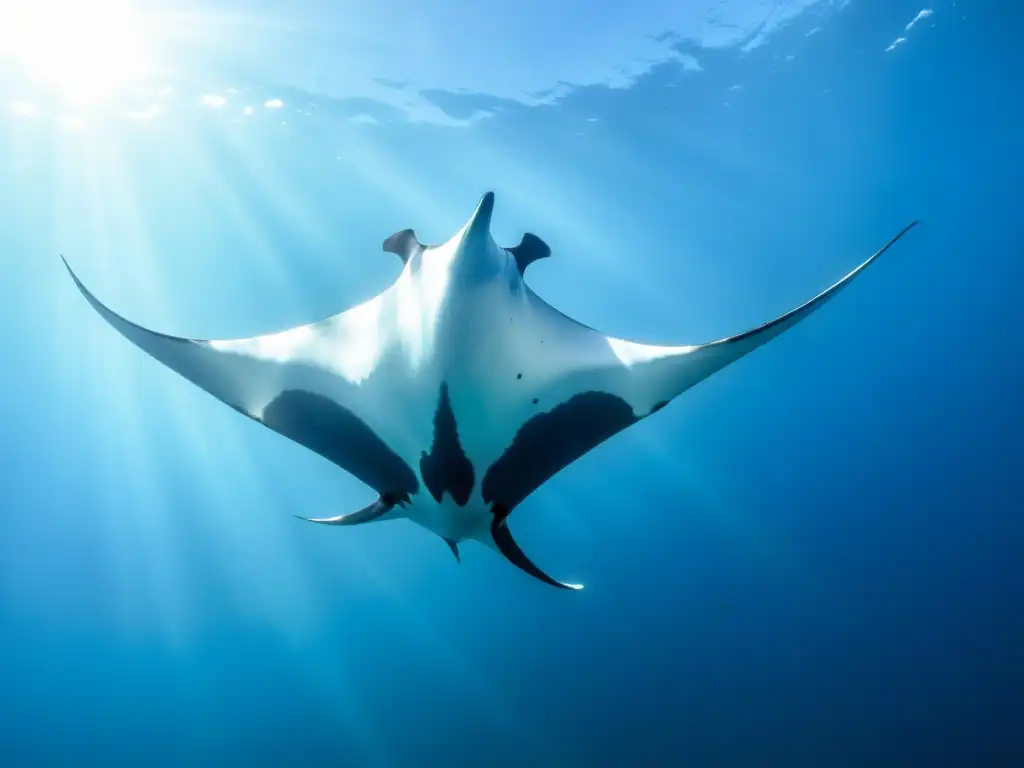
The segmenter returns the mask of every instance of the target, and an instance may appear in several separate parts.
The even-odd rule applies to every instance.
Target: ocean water
[[[1024,766],[1024,441],[1021,291],[1024,255],[1021,10],[996,0],[634,3],[374,3],[95,2],[81,7],[6,0],[0,49],[0,765],[650,766]],[[338,530],[300,523],[292,515],[334,516],[368,504],[374,493],[318,456],[242,417],[132,347],[90,310],[61,266],[61,252],[100,299],[137,323],[175,335],[225,338],[273,331],[328,316],[382,291],[401,267],[380,241],[409,226],[428,244],[451,236],[487,189],[497,192],[493,234],[505,246],[532,230],[552,245],[552,257],[529,268],[528,284],[564,313],[613,335],[656,343],[700,343],[745,330],[789,310],[841,277],[914,218],[923,222],[822,311],[570,465],[514,512],[510,524],[525,551],[554,576],[586,584],[578,594],[550,589],[482,547],[464,544],[460,566],[437,537],[404,520]]]

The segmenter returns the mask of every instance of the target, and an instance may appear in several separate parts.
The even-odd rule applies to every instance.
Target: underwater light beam
[[[142,80],[151,72],[153,65],[150,57],[151,45],[143,18],[124,0],[94,0],[88,3],[63,0],[8,0],[12,4],[0,18],[0,59],[13,59],[29,78],[52,88],[70,102],[90,104],[108,97],[124,86]]]

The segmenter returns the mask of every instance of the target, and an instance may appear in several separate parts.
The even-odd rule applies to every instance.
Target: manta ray
[[[797,324],[837,294],[918,222],[913,222],[835,284],[797,308],[757,328],[705,344],[676,346],[651,345],[609,336],[565,316],[533,292],[523,279],[528,266],[552,253],[545,241],[528,232],[515,247],[499,247],[489,233],[495,196],[488,191],[464,226],[446,243],[423,246],[410,228],[386,238],[382,247],[404,263],[396,282],[372,299],[324,320],[250,338],[204,340],[176,337],[146,329],[118,315],[98,300],[63,261],[83,296],[108,323],[137,347],[245,416],[321,455],[374,490],[379,497],[367,507],[334,517],[299,518],[340,527],[404,517],[442,537],[460,563],[459,543],[472,540],[492,548],[525,572],[557,588],[581,589],[550,577],[525,555],[509,531],[509,515],[554,475],[612,436],[659,411],[681,393]]]

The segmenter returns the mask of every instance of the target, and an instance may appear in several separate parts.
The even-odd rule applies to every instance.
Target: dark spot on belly
[[[317,453],[348,472],[381,494],[389,494],[396,499],[405,499],[418,491],[419,485],[415,473],[371,428],[353,413],[327,397],[303,390],[287,390],[278,395],[265,409],[261,420],[266,426]]]
[[[537,398],[533,398],[532,401],[532,403],[536,405],[537,404],[539,403],[539,399]]]
[[[556,473],[610,437],[639,421],[629,404],[615,395],[593,391],[576,395],[545,413],[538,414],[524,423],[503,455],[487,470],[482,483],[482,498],[489,504],[497,502],[505,509],[511,510]]]
[[[430,453],[423,451],[420,462],[420,470],[425,484],[436,501],[440,504],[444,491],[448,492],[457,505],[464,507],[469,500],[475,481],[474,469],[459,441],[455,416],[451,406],[447,383],[441,383],[439,400],[434,419],[434,434]]]
[[[516,379],[517,377],[517,381],[518,380],[522,379],[522,372],[518,373]]]

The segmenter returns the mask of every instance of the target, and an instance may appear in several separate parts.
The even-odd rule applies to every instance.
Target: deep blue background
[[[944,4],[893,53],[883,49],[919,8],[905,3],[855,0],[816,35],[802,19],[752,51],[703,51],[700,74],[662,65],[627,89],[577,88],[554,107],[512,106],[467,129],[414,123],[352,124],[342,103],[289,92],[286,109],[243,123],[191,106],[157,124],[72,135],[42,118],[0,117],[0,677],[0,763],[459,765],[1024,765],[1024,448],[1021,283],[1024,273],[1020,12],[1005,3]],[[486,188],[496,190],[495,237],[509,245],[530,229],[552,244],[553,257],[530,268],[530,285],[562,311],[614,335],[655,342],[696,343],[744,330],[795,306],[842,275],[915,217],[924,222],[827,309],[565,470],[514,513],[511,524],[526,552],[557,577],[585,582],[583,593],[561,593],[531,580],[485,549],[467,545],[459,567],[441,541],[405,521],[336,531],[300,524],[290,516],[339,514],[367,503],[371,492],[320,459],[219,404],[119,339],[82,301],[56,258],[63,251],[89,286],[116,310],[145,325],[179,335],[228,337],[269,331],[329,315],[384,288],[400,267],[379,241],[409,225],[428,243],[451,235]],[[451,93],[437,98],[453,115],[494,100]]]

